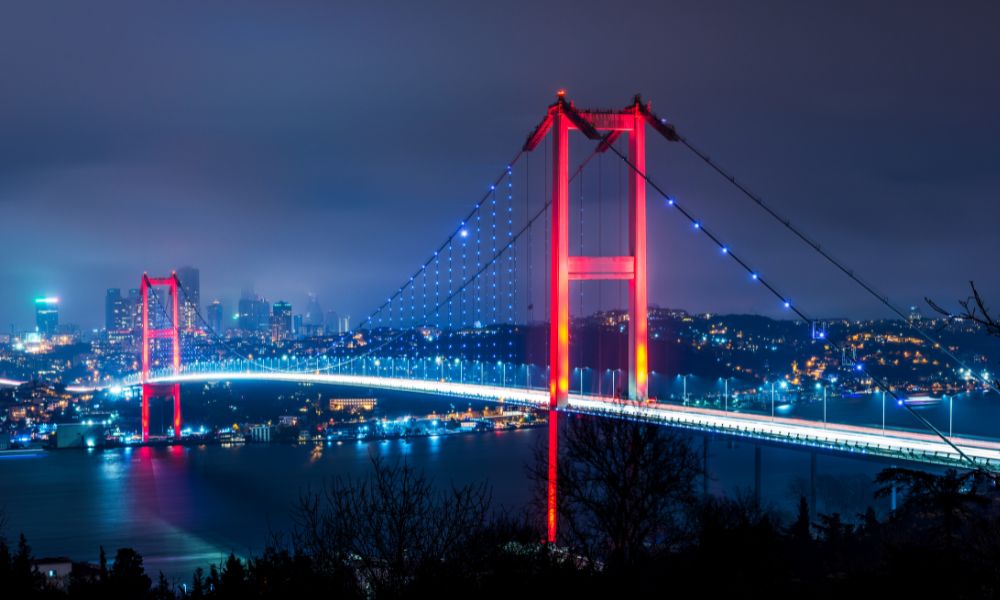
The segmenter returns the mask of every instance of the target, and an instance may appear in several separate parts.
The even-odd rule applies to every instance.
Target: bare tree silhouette
[[[380,458],[372,457],[372,469],[367,476],[359,478],[335,478],[322,491],[303,493],[295,513],[298,527],[297,542],[324,569],[332,573],[349,565],[359,575],[360,585],[378,597],[399,597],[419,571],[427,565],[453,560],[471,538],[483,530],[490,517],[491,492],[485,483],[457,486],[441,491],[426,474],[404,462],[386,463]]]
[[[1000,322],[993,316],[976,286],[974,281],[970,281],[971,295],[958,303],[962,310],[958,313],[954,313],[946,309],[930,298],[924,299],[934,311],[950,320],[963,319],[971,321],[983,327],[989,335],[1000,336]]]
[[[593,564],[602,564],[611,571],[630,569],[644,558],[669,547],[680,537],[683,514],[696,500],[695,483],[701,472],[700,462],[682,433],[662,426],[630,420],[622,411],[603,416],[574,415],[567,419],[559,450],[558,480],[560,531],[560,541],[587,558]],[[537,496],[541,495],[547,476],[547,451],[539,447],[534,463],[529,466],[529,476],[536,482]]]

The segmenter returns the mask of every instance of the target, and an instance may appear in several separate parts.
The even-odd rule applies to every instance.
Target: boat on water
[[[930,406],[939,404],[943,401],[943,397],[936,397],[924,395],[920,396],[913,396],[905,398],[904,401],[908,406]]]

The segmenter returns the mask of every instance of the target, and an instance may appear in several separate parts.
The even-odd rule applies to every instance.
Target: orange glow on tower
[[[569,280],[629,280],[629,372],[628,399],[639,401],[648,400],[648,321],[645,170],[645,127],[650,114],[637,97],[631,106],[619,111],[580,111],[565,99],[565,90],[559,90],[556,102],[550,106],[545,118],[528,138],[523,150],[532,151],[550,131],[553,139],[553,157],[550,286],[550,380],[547,509],[547,539],[551,544],[556,542],[558,433],[557,412],[568,404],[570,371],[569,366]],[[569,255],[569,174],[568,131],[575,128],[592,140],[602,140],[597,151],[605,151],[622,133],[629,137],[629,160],[635,167],[629,178],[629,252],[628,256],[586,257]]]

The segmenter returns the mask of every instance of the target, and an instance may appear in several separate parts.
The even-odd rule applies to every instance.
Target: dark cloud
[[[203,297],[233,298],[248,280],[269,297],[302,305],[306,292],[319,292],[325,306],[358,316],[395,287],[456,221],[515,150],[561,86],[583,105],[616,107],[641,90],[655,108],[903,304],[928,295],[953,299],[973,277],[1000,298],[992,262],[1000,247],[995,230],[1000,164],[999,12],[993,3],[609,2],[504,3],[174,2],[158,5],[100,1],[53,6],[10,2],[0,6],[0,261],[0,316],[21,326],[30,323],[33,294],[60,293],[68,320],[98,326],[104,287],[134,287],[142,270],[162,271],[187,262],[202,267]],[[823,314],[878,314],[877,307],[852,291],[829,268],[809,257],[698,164],[674,148],[656,147],[649,170],[801,299]],[[770,300],[749,293],[740,275],[670,216],[653,211],[650,260],[662,275],[653,282],[654,301],[708,310],[771,310]]]

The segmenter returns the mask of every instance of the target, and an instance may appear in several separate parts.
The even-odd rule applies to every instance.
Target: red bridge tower
[[[628,400],[646,401],[648,397],[648,325],[645,169],[645,125],[649,125],[669,140],[677,141],[676,132],[657,117],[636,97],[632,105],[620,110],[577,110],[561,90],[556,102],[549,107],[546,117],[530,135],[524,146],[525,151],[534,150],[551,130],[553,141],[552,186],[550,333],[550,377],[547,513],[548,542],[556,542],[558,429],[556,410],[566,407],[569,394],[569,280],[629,280],[629,331]],[[622,134],[628,135],[629,189],[629,254],[624,256],[569,256],[569,130],[578,130],[590,139],[601,141],[598,151],[603,153]]]
[[[179,374],[180,368],[179,314],[178,299],[178,281],[175,272],[168,277],[162,278],[151,278],[143,273],[141,285],[142,313],[142,368],[141,372],[142,392],[141,418],[143,443],[149,440],[149,402],[151,398],[162,397],[173,397],[173,429],[175,438],[180,439],[181,422],[180,383],[166,384],[148,384],[150,368],[150,341],[154,339],[170,339],[172,346],[172,368],[175,375]],[[155,286],[164,286],[168,288],[172,307],[171,324],[169,328],[152,329],[149,325],[149,303],[150,289]]]

